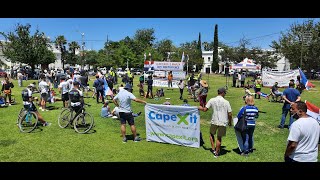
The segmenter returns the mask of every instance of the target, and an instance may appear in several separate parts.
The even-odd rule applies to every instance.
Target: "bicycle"
[[[38,116],[35,112],[31,111],[31,107],[30,105],[28,109],[22,108],[19,113],[18,115],[18,119],[17,120],[18,126],[21,132],[29,133],[33,131],[37,126],[38,122]]]
[[[58,118],[58,124],[60,128],[65,128],[69,125],[72,125],[74,129],[77,133],[83,134],[86,133],[91,130],[94,124],[94,120],[91,114],[87,113],[85,110],[85,108],[80,109],[81,112],[75,118],[74,115],[72,115],[76,112],[71,108],[69,107],[70,108],[63,109]],[[84,105],[91,106],[90,104],[86,104]]]

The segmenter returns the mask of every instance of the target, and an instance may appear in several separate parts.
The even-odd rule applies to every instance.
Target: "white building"
[[[201,72],[204,73],[211,73],[211,66],[213,58],[213,51],[202,51],[202,57],[204,60],[203,69],[201,69]],[[219,72],[222,72],[224,68],[224,62],[219,61]],[[220,54],[223,50],[222,48],[218,47],[218,58],[221,59],[221,55]]]
[[[61,54],[60,49],[57,49],[54,43],[50,43],[50,47],[48,47],[54,54],[56,59],[54,63],[49,64],[49,68],[52,69],[62,69]],[[19,65],[19,63],[11,63],[11,61],[6,59],[3,55],[1,47],[0,48],[0,60],[8,67],[6,68],[11,68],[13,66]],[[80,49],[76,49],[75,54],[78,55],[80,54]],[[65,67],[68,67],[69,65],[70,64],[65,64]],[[2,67],[3,70],[6,67]]]
[[[279,59],[276,63],[276,69],[279,71],[286,71],[290,70],[290,64],[289,60],[282,55],[278,53],[275,53],[274,50],[262,50],[265,52],[271,52],[271,56],[276,58]],[[202,51],[202,57],[204,60],[204,65],[202,70],[201,68],[201,72],[204,73],[208,73],[208,72],[212,73],[211,71],[211,67],[213,56],[213,51]],[[224,73],[225,66],[225,62],[219,61],[219,73]],[[219,47],[218,49],[218,53],[219,53],[218,57],[221,61],[221,57],[220,53],[224,50],[223,49]],[[231,66],[235,65],[231,62],[230,65]]]

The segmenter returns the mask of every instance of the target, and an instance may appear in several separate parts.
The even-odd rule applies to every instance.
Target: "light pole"
[[[226,82],[226,90],[228,90],[228,82],[229,68],[229,60],[228,57],[225,63],[225,68]]]
[[[129,67],[128,63],[129,59],[127,59],[127,67],[129,70],[128,66]]]
[[[84,69],[84,44],[85,46],[84,39],[84,33],[81,33],[82,39],[82,47],[81,45],[82,49],[82,65],[81,69]]]
[[[210,80],[209,75],[211,71],[211,66],[212,65],[208,64],[209,71],[208,72],[208,90],[210,88],[209,85],[210,87],[209,78]]]

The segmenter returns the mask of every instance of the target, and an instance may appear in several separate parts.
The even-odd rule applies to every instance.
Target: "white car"
[[[117,71],[117,73],[118,77],[122,77],[127,73],[124,71],[121,70]]]
[[[104,75],[108,72],[107,71],[106,67],[102,67],[104,68],[100,68],[100,72]]]

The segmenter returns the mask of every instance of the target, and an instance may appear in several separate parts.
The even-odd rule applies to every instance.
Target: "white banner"
[[[146,131],[147,141],[152,141],[173,144],[179,145],[199,148],[200,144],[200,117],[199,112],[196,106],[186,106],[164,105],[150,104],[148,103],[145,107]]]
[[[296,79],[299,74],[299,70],[292,70],[290,71],[262,71],[262,78],[263,86],[266,87],[272,87],[276,81],[277,83],[278,81],[278,87],[288,87],[288,86],[291,79],[297,80]]]
[[[171,71],[183,71],[183,62],[174,62],[158,61],[154,61],[154,65],[153,63],[154,70],[158,70]]]
[[[174,80],[178,80],[183,79],[183,81],[186,77],[184,76],[186,76],[186,72],[184,71],[172,71],[173,79]]]
[[[153,86],[158,87],[168,87],[168,80],[166,79],[161,79],[163,80],[159,79],[154,79],[153,82]],[[172,88],[179,88],[178,85],[179,81],[177,80],[172,80]]]

